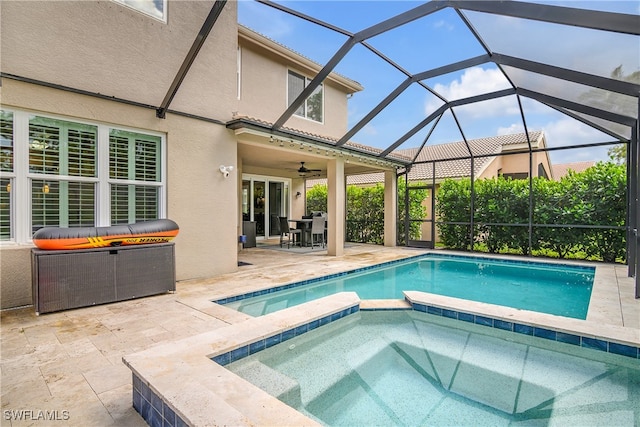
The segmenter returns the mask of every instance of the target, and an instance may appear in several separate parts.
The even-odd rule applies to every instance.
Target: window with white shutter
[[[13,123],[13,112],[0,111],[0,173],[5,173],[8,175],[0,177],[0,241],[12,240],[12,197],[11,190],[13,179],[14,166]]]
[[[159,188],[158,184],[161,180],[161,138],[149,135],[112,129],[110,133],[110,160],[109,158],[111,185],[111,224],[123,224],[158,218]]]
[[[165,212],[165,190],[163,155],[164,137],[131,130],[121,130],[107,125],[75,122],[21,111],[0,110],[0,242],[29,243],[34,232],[43,227],[86,227],[124,224],[160,218]]]

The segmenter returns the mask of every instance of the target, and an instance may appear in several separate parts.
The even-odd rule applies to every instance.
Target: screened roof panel
[[[246,1],[238,10],[238,20],[242,24],[246,22],[249,28],[292,50],[321,65],[327,62],[346,40],[347,36],[321,26],[285,12],[259,3]],[[322,43],[317,43],[318,39],[322,39]]]
[[[443,104],[440,100],[429,92],[424,88],[414,83],[405,90],[375,117],[363,127],[360,131],[350,138],[353,141],[367,144],[382,148],[387,147],[407,133],[419,123],[428,115],[426,107],[432,103]]]
[[[625,126],[585,114],[569,110],[566,110],[573,114],[584,119],[588,122],[592,123],[606,130],[627,140],[631,139],[631,127]]]
[[[369,44],[387,55],[392,60],[413,74],[428,70],[479,55],[484,54],[484,50],[453,9],[444,9],[418,19],[367,40]]]
[[[615,140],[612,136],[580,121],[583,117],[576,118],[570,115],[575,113],[568,110],[558,110],[530,98],[521,97],[521,102],[529,131],[537,129],[544,131],[546,140],[547,147],[556,148],[573,145],[594,144]],[[554,150],[551,155],[553,161],[558,156]]]
[[[617,78],[611,75],[617,67],[621,66],[625,73],[631,73],[637,70],[640,63],[640,43],[637,36],[529,20],[505,16],[499,16],[473,11],[463,12],[488,45],[492,52],[505,54],[600,76]]]
[[[495,64],[485,64],[483,65],[474,67],[424,80],[422,81],[429,86],[448,101],[453,101],[467,98],[486,93],[507,89],[512,87],[507,79]]]
[[[489,135],[503,135],[511,133],[517,133],[525,131],[518,102],[516,95],[512,95],[455,107],[452,108],[462,128],[465,138],[470,139],[476,139],[483,138]],[[529,131],[540,129],[529,127]]]
[[[631,0],[597,0],[583,1],[577,4],[576,0],[549,0],[545,1],[539,0],[534,0],[529,2],[544,5],[572,7],[579,7],[583,9],[596,11],[629,14],[638,14],[640,11],[638,2]]]
[[[426,141],[425,146],[445,144],[452,141],[459,141],[463,139],[462,135],[450,110],[447,108],[439,118],[436,118],[427,126],[429,130],[428,138]],[[404,144],[399,148],[406,149],[412,147],[410,144]],[[413,145],[414,148],[419,148],[425,140],[423,140],[420,145]],[[434,124],[435,128],[432,130]]]
[[[616,138],[628,139],[633,121],[637,119],[640,82],[640,38],[635,29],[639,10],[636,2],[553,1],[528,3],[515,1],[497,5],[493,2],[421,2],[367,1],[326,3],[318,1],[289,1],[276,3],[276,8],[291,8],[297,20],[308,19],[316,23],[303,26],[282,21],[282,28],[260,31],[299,52],[326,65],[330,58],[336,59],[334,66],[325,65],[325,71],[334,71],[360,83],[365,88],[349,99],[348,129],[337,145],[351,141],[381,149],[383,156],[413,147],[527,131],[545,131],[548,146],[553,148],[584,143],[588,141],[608,142]],[[261,26],[272,27],[274,23],[260,15],[255,17]],[[332,37],[318,37],[313,27],[337,34]],[[340,52],[349,36],[356,34],[353,46]],[[623,13],[628,15],[599,14],[578,8]],[[266,10],[275,4],[266,0],[258,5]],[[284,123],[280,119],[272,128],[277,129]],[[240,1],[239,10],[247,4]]]
[[[317,7],[319,2],[309,1],[279,1],[278,3],[285,6],[327,23],[338,27],[352,33],[358,32],[416,7],[417,3],[413,1],[369,1],[365,2],[357,1],[333,1],[329,4],[325,3],[321,7]],[[363,12],[363,7],[366,7],[366,13]],[[354,19],[354,15],[357,15],[358,19]],[[268,7],[259,5],[268,9]]]
[[[502,66],[507,74],[517,86],[587,105],[607,111],[615,112],[633,118],[638,116],[638,107],[637,98],[594,87],[535,73],[508,66]]]

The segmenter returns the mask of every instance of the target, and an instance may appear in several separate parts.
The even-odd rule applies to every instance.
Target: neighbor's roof
[[[469,149],[464,141],[457,142],[425,146],[417,157],[415,162],[430,162],[428,163],[415,163],[409,173],[409,181],[431,180],[433,175],[433,161],[437,161],[436,168],[436,179],[470,177],[471,159],[465,157],[469,157]],[[474,155],[474,175],[478,176],[495,157],[503,151],[507,151],[527,143],[526,133],[519,133],[507,135],[481,138],[467,141]],[[370,173],[372,174],[352,175],[347,177],[347,185],[366,185],[384,182],[384,173]],[[544,133],[540,131],[533,131],[528,133],[532,146],[537,147],[544,139]],[[410,158],[415,157],[419,147],[402,150],[396,150],[392,154]],[[318,184],[324,184],[327,180],[307,180],[308,187]],[[441,159],[452,159],[447,161],[441,161]]]
[[[583,161],[579,162],[576,162],[560,164],[556,164],[552,166],[553,177],[557,180],[568,174],[569,170],[573,170],[575,172],[581,172],[595,165],[595,161]]]

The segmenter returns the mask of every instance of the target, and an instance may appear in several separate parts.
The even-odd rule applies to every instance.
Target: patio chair
[[[270,235],[279,235],[281,234],[280,229],[280,223],[279,218],[277,214],[271,214],[270,217],[270,226],[269,231],[270,229]]]
[[[317,217],[313,217],[311,227],[311,244],[312,250],[317,240],[316,239],[318,235],[320,237],[320,241],[319,245],[321,245],[324,249],[325,245],[325,223],[326,221],[324,217],[320,216],[315,216]]]
[[[301,241],[301,234],[302,230],[298,229],[293,229],[289,227],[289,222],[287,217],[279,217],[280,225],[280,246],[281,248],[286,238],[287,246],[288,250],[293,242],[294,247],[296,243],[295,235],[299,236],[297,237],[298,245]]]

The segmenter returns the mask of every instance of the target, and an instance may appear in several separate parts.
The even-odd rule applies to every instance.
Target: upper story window
[[[112,0],[125,5],[140,12],[144,13],[155,18],[166,22],[167,0]]]
[[[323,122],[323,85],[319,85],[300,107],[296,110],[294,114],[303,117],[319,122]],[[288,71],[288,105],[291,105],[293,102],[310,82],[312,80],[292,71]]]

